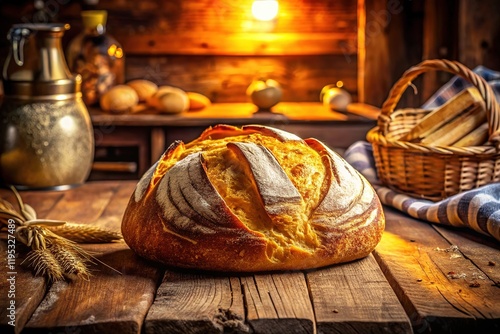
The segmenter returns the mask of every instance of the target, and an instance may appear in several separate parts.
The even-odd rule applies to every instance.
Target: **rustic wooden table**
[[[194,272],[163,267],[138,258],[123,242],[83,246],[101,261],[120,271],[121,275],[99,264],[93,265],[93,274],[89,281],[59,282],[49,284],[42,278],[36,278],[17,261],[14,285],[6,276],[6,242],[0,242],[2,277],[0,281],[0,332],[87,333],[375,333],[500,333],[500,260],[499,243],[467,231],[459,231],[414,220],[387,208],[387,227],[383,239],[373,254],[361,260],[317,270],[248,275],[230,275]],[[25,202],[35,207],[40,217],[86,222],[119,230],[122,214],[135,185],[134,181],[92,182],[66,192],[22,192]],[[15,293],[16,327],[9,326],[9,310],[12,288]],[[2,189],[0,195],[4,198],[11,195]]]

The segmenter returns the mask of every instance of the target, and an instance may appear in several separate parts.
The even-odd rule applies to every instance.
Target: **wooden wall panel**
[[[439,1],[431,0],[425,0],[424,11],[423,36],[424,34],[422,56],[423,59],[436,59],[436,58],[457,60],[458,20],[458,8],[456,0],[443,0]],[[438,72],[427,72],[422,78],[422,95],[426,97],[430,96],[450,79],[453,75],[440,71]]]
[[[252,0],[200,0],[194,1],[164,0],[99,0],[97,8],[108,10],[108,32],[122,43],[126,56],[126,79],[147,78],[161,85],[166,84],[205,94],[215,102],[247,102],[245,91],[252,80],[261,77],[273,78],[283,86],[283,101],[297,102],[304,101],[319,101],[319,93],[323,86],[342,80],[347,90],[357,99],[357,2],[349,0],[281,0],[279,16],[275,22],[265,25],[253,20],[250,14]],[[11,24],[21,21],[33,21],[47,14],[46,20],[71,23],[72,28],[65,34],[64,45],[82,30],[80,15],[83,1],[56,0],[50,1],[57,6],[36,11],[31,0],[1,0],[0,13],[9,13],[9,18],[0,24],[1,31],[6,33]],[[3,46],[4,51],[8,44],[4,39]]]
[[[115,0],[100,0],[98,7],[109,11],[108,29],[118,40],[122,41],[125,51],[129,54],[153,54],[260,55],[285,55],[342,54],[348,47],[350,52],[355,52],[357,39],[356,30],[357,25],[356,2],[343,0],[320,1],[316,0],[283,0],[279,2],[280,8],[277,19],[272,22],[261,22],[253,19],[251,12],[252,0],[233,1],[229,0],[199,0],[195,1],[175,0],[147,0],[137,1]],[[79,11],[69,7],[64,14],[64,18],[79,27]]]
[[[253,79],[261,77],[275,79],[283,86],[283,101],[319,101],[319,93],[323,86],[342,80],[346,89],[356,98],[357,94],[356,70],[356,60],[349,62],[342,56],[311,56],[307,57],[293,56],[286,57],[214,56],[163,56],[145,57],[133,56],[127,58],[127,71],[126,75],[128,79],[145,78],[160,84],[173,85],[189,91],[195,91],[207,95],[213,102],[243,102],[247,100],[245,93],[246,89]]]
[[[421,60],[422,48],[423,1],[375,0],[365,0],[365,7],[366,22],[365,27],[365,46],[366,50],[364,72],[364,102],[380,107],[387,97],[390,89],[401,76],[404,71]],[[420,104],[421,95],[415,95],[410,88],[401,98],[400,106],[416,107]],[[416,79],[416,86],[420,89],[420,79]]]
[[[459,27],[459,60],[471,68],[481,65],[500,71],[500,1],[496,0],[485,0],[481,1],[465,0],[460,0]]]
[[[471,68],[480,64],[500,70],[500,2],[496,0],[439,0],[280,0],[280,15],[273,25],[259,25],[250,16],[250,0],[235,1],[231,0],[98,0],[97,9],[105,9],[109,11],[108,31],[123,43],[127,56],[127,78],[155,76],[159,84],[169,84],[204,93],[218,102],[236,102],[245,101],[244,89],[252,79],[261,75],[275,78],[285,87],[285,101],[316,101],[318,93],[324,85],[342,79],[355,98],[361,93],[362,102],[380,106],[394,83],[406,69],[424,59],[439,57],[460,60]],[[5,61],[8,47],[6,33],[12,24],[22,22],[69,22],[73,27],[65,36],[64,45],[81,30],[80,12],[83,6],[83,0],[45,0],[43,9],[35,10],[33,0],[0,0],[0,65]],[[445,75],[431,75],[425,79],[418,78],[415,82],[419,95],[410,90],[401,99],[401,106],[417,107],[438,87],[448,79]],[[358,14],[361,10],[364,15],[364,31],[359,31]],[[364,38],[364,44],[358,49],[358,34]],[[358,58],[358,50],[363,51]]]

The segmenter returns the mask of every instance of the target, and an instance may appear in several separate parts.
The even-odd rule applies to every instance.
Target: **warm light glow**
[[[122,58],[123,56],[123,52],[122,48],[121,48],[114,44],[112,44],[108,49],[108,55],[113,57],[113,56],[117,58]]]
[[[108,55],[113,56],[117,48],[118,47],[114,44],[113,44],[109,46],[108,51]]]
[[[336,85],[338,88],[342,88],[344,84],[343,81],[339,80],[340,81],[337,81]]]
[[[119,46],[116,50],[115,55],[116,58],[122,58],[123,56],[123,52],[122,48],[119,48]]]
[[[270,21],[276,18],[278,13],[279,5],[277,0],[254,0],[252,7],[252,13],[255,19],[263,21]]]

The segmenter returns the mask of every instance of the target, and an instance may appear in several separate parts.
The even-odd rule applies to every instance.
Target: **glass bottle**
[[[98,103],[100,96],[113,86],[124,83],[125,79],[124,76],[124,55],[122,47],[118,41],[106,32],[107,11],[103,10],[86,10],[81,13],[84,29],[84,31],[73,39],[68,46],[66,58],[71,71],[82,75],[82,97],[87,106],[91,106]]]

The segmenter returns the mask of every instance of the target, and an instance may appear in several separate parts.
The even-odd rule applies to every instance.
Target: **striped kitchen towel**
[[[370,143],[364,141],[353,144],[345,153],[344,158],[372,184],[383,204],[393,207],[415,218],[435,223],[460,227],[466,227],[491,236],[500,241],[500,183],[494,183],[450,197],[437,203],[427,200],[418,199],[402,194],[383,186],[377,177],[372,147]]]
[[[470,82],[458,76],[454,76],[453,78],[444,85],[426,102],[422,106],[423,109],[432,109],[443,104],[452,97],[464,89],[472,85]],[[490,69],[483,66],[478,66],[472,71],[484,78],[489,84],[492,88],[498,102],[500,102],[500,72],[494,71]]]

